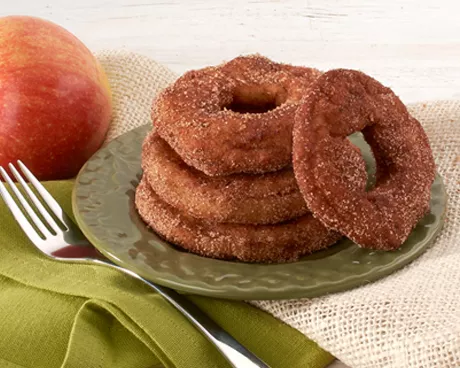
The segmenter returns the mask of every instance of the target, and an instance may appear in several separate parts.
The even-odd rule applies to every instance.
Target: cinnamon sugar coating
[[[237,173],[265,173],[291,166],[292,132],[295,112],[301,99],[310,85],[320,74],[319,70],[276,63],[264,57],[256,55],[238,57],[225,64],[188,72],[160,94],[152,106],[152,119],[160,136],[174,149],[185,162],[210,176],[227,175]]]
[[[289,220],[306,214],[308,209],[297,185],[292,168],[288,168],[271,173],[261,174],[236,174],[220,177],[210,177],[200,171],[186,165],[168,144],[153,130],[145,139],[142,150],[142,166],[146,179],[157,194],[166,202],[172,206],[194,217],[217,222],[248,224],[272,224]],[[348,166],[351,184],[361,189],[365,188],[367,177],[364,161],[360,160],[361,154],[357,149],[353,155],[354,160]]]
[[[146,178],[153,189],[165,202],[174,207],[195,217],[217,222],[257,224],[267,224],[280,222],[292,219],[306,214],[308,210],[296,183],[292,168],[287,168],[276,172],[257,175],[243,174],[236,174],[220,177],[211,177],[185,164],[175,152],[156,132],[152,131],[145,139],[142,151],[142,167]]]
[[[147,224],[162,237],[188,251],[209,257],[224,259],[235,259],[247,262],[283,262],[296,260],[301,256],[328,247],[341,238],[338,233],[325,228],[320,221],[316,219],[310,214],[305,215],[297,219],[274,225],[245,225],[217,223],[196,219],[178,210],[162,201],[143,178],[136,189],[135,204],[140,215]]]
[[[327,227],[338,231],[363,247],[382,250],[391,250],[399,248],[416,224],[426,212],[429,205],[431,185],[435,176],[435,165],[427,137],[419,122],[409,114],[405,106],[391,90],[363,73],[351,70],[338,69],[326,72],[315,81],[297,112],[293,134],[293,166],[298,185],[309,208]],[[350,184],[350,177],[346,173],[347,158],[351,151],[351,146],[345,138],[352,133],[360,130],[371,147],[376,160],[377,170],[377,185],[367,192]]]

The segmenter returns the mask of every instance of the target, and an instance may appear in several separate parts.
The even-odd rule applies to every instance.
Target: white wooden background
[[[258,52],[277,60],[314,66],[324,69],[339,67],[358,68],[372,75],[394,89],[405,102],[441,98],[460,98],[460,5],[458,0],[406,0],[402,1],[326,0],[283,1],[257,0],[212,1],[118,0],[0,0],[0,15],[21,14],[40,16],[56,22],[70,30],[94,50],[105,48],[122,48],[136,51],[150,56],[179,72],[232,58],[239,54]]]
[[[135,51],[152,57],[178,72],[213,64],[247,53],[260,53],[276,60],[325,69],[339,67],[360,69],[372,75],[395,90],[406,103],[422,100],[460,98],[460,0],[404,0],[399,1],[329,0],[280,1],[272,0],[196,1],[135,0],[0,0],[0,16],[16,14],[39,16],[53,21],[68,29],[94,50],[106,48],[121,48]]]

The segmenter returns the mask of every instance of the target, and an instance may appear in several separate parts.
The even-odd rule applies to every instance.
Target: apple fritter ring
[[[227,175],[237,173],[262,173],[274,171],[291,166],[292,134],[295,112],[301,99],[310,85],[321,73],[316,69],[292,66],[273,62],[264,57],[256,55],[236,58],[229,62],[218,66],[187,72],[172,85],[164,90],[152,104],[152,119],[160,135],[179,155],[187,164],[211,176]]]
[[[399,248],[418,221],[426,212],[429,205],[431,185],[435,176],[435,165],[427,137],[419,122],[409,114],[405,106],[392,91],[364,73],[357,71],[339,69],[329,71],[318,78],[312,86],[297,112],[293,135],[293,166],[298,185],[309,208],[326,226],[341,233],[363,247],[381,250],[393,250]],[[345,166],[343,161],[353,151],[345,137],[360,130],[369,144],[375,157],[377,171],[376,186],[368,192],[350,184],[349,179],[344,174]]]
[[[234,174],[229,176],[211,177],[198,170],[186,165],[175,152],[156,132],[152,131],[145,139],[142,151],[142,167],[146,178],[153,189],[166,203],[194,217],[216,222],[242,223],[253,224],[269,224],[289,220],[306,214],[308,210],[296,183],[292,168],[284,169],[280,171],[258,175],[242,174]]]
[[[335,243],[341,236],[336,232],[329,230],[310,214],[305,215],[295,220],[290,221],[275,225],[255,225],[221,224],[199,220],[181,212],[160,199],[143,178],[136,190],[135,203],[138,211],[143,220],[157,233],[165,239],[188,251],[208,257],[224,259],[236,259],[247,262],[263,262],[267,263],[293,261],[306,254],[323,249]]]

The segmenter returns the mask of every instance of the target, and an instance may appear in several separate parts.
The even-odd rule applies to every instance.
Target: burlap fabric
[[[443,176],[449,197],[447,217],[444,229],[434,245],[420,258],[402,270],[378,282],[349,291],[313,299],[277,301],[255,301],[251,303],[270,313],[303,333],[344,362],[354,368],[382,368],[411,367],[422,368],[447,367],[460,368],[460,101],[437,101],[410,105],[411,111],[422,123],[430,139],[439,172]],[[114,92],[115,116],[109,139],[150,121],[150,105],[153,98],[159,91],[176,78],[175,74],[148,58],[125,52],[106,51],[96,54],[107,72]]]
[[[177,78],[173,72],[160,64],[144,56],[128,52],[107,50],[95,54],[108,76],[112,92],[113,104],[113,120],[109,131],[106,140],[108,142],[120,135],[140,126],[151,122],[150,113],[152,101],[156,94]]]

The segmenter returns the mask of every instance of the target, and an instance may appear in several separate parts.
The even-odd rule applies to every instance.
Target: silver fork
[[[173,290],[156,284],[149,281],[129,270],[116,265],[107,259],[94,248],[51,195],[23,163],[18,161],[19,166],[23,174],[38,193],[42,200],[59,221],[55,220],[26,182],[14,165],[10,163],[9,168],[25,192],[27,200],[8,175],[4,168],[0,166],[0,174],[9,185],[16,199],[8,192],[4,184],[0,179],[0,195],[6,203],[21,228],[34,245],[44,254],[49,257],[57,260],[75,262],[90,262],[114,268],[143,282],[165,298],[168,302],[184,315],[221,353],[234,368],[270,368],[266,364],[238,342],[197,307],[187,299]],[[42,216],[43,220],[39,218],[38,213]],[[18,201],[22,207],[18,206]]]

